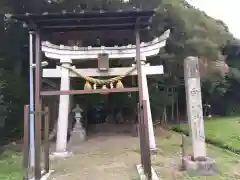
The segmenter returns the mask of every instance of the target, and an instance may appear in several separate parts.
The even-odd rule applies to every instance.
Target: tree
[[[159,64],[159,60],[164,63],[168,71],[167,75],[161,78],[157,78],[149,83],[149,87],[157,87],[163,84],[170,86],[175,85],[182,85],[183,71],[183,59],[189,55],[197,56],[201,59],[204,90],[204,96],[213,98],[212,94],[219,94],[215,97],[223,96],[224,92],[228,89],[228,84],[236,83],[227,79],[227,83],[225,77],[218,73],[220,68],[216,68],[216,61],[224,61],[221,51],[222,47],[234,39],[228,30],[227,26],[221,21],[211,18],[202,12],[196,9],[183,0],[151,0],[147,1],[133,0],[126,2],[119,0],[39,0],[25,0],[13,1],[2,0],[0,3],[0,14],[9,13],[23,13],[63,12],[65,11],[76,12],[83,10],[101,10],[134,9],[138,8],[147,9],[155,9],[157,13],[153,20],[153,26],[151,32],[145,36],[153,37],[161,35],[166,29],[171,29],[171,35],[167,43],[166,49],[155,58]],[[5,86],[0,86],[0,98],[6,107],[6,111],[0,113],[6,114],[9,124],[5,127],[21,127],[21,119],[14,119],[21,116],[23,104],[28,101],[27,94],[28,52],[26,45],[28,43],[27,30],[23,28],[21,24],[11,24],[7,26],[2,17],[0,21],[0,37],[1,41],[0,56],[0,66],[5,69],[0,76],[0,84],[4,82]],[[238,68],[240,65],[233,57],[230,63],[229,58],[226,60],[233,66]],[[162,100],[154,97],[159,96],[159,89],[153,89],[154,93],[151,98],[153,100]],[[155,107],[159,107],[159,102],[152,101]],[[231,70],[231,73],[236,75],[237,70]]]

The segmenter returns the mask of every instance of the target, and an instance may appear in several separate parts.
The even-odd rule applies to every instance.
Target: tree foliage
[[[230,92],[238,92],[240,75],[239,71],[240,65],[238,58],[240,56],[233,56],[237,48],[230,48],[223,53],[230,55],[226,62],[235,69],[230,69],[226,77],[221,74],[222,68],[211,62],[221,61],[225,61],[225,57],[222,54],[222,48],[227,44],[237,44],[233,37],[229,32],[227,27],[222,21],[213,19],[202,12],[196,9],[183,0],[149,0],[147,1],[133,0],[126,2],[119,0],[22,0],[14,1],[12,0],[1,0],[0,5],[0,14],[9,13],[22,13],[65,12],[63,11],[77,12],[81,10],[101,10],[134,9],[138,8],[147,9],[155,9],[157,13],[153,20],[153,27],[149,34],[152,37],[161,35],[167,29],[171,29],[171,35],[164,50],[155,58],[160,60],[165,66],[166,75],[149,82],[150,92],[153,105],[155,109],[161,107],[161,102],[157,102],[156,99],[161,100],[159,93],[159,87],[163,85],[171,87],[174,85],[183,86],[183,61],[186,56],[198,56],[201,61],[203,91],[204,99],[214,102],[218,100],[219,97],[230,96]],[[23,104],[27,102],[27,89],[28,85],[27,81],[28,67],[28,52],[27,47],[28,39],[27,30],[23,28],[21,24],[13,24],[6,26],[3,16],[0,21],[0,37],[1,41],[0,56],[0,65],[2,69],[0,72],[0,106],[4,106],[0,112],[0,117],[6,117],[8,120],[4,122],[4,127],[8,127],[6,133],[10,129],[21,129],[22,125],[22,118]]]

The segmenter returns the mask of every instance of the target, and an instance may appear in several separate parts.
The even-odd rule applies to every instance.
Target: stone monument
[[[207,158],[205,139],[204,125],[203,116],[202,104],[201,89],[200,79],[199,64],[197,57],[187,57],[184,61],[184,72],[185,86],[187,105],[187,111],[188,121],[191,139],[192,153],[191,157],[184,157],[184,161],[186,169],[191,175],[200,176],[209,176],[217,174],[217,170],[215,161],[208,157]]]
[[[71,145],[78,144],[80,143],[78,142],[82,142],[86,140],[86,134],[85,130],[82,125],[81,118],[82,120],[82,114],[83,110],[80,108],[79,104],[76,104],[76,107],[71,111],[74,113],[74,117],[76,121],[75,125],[72,132],[70,142]]]

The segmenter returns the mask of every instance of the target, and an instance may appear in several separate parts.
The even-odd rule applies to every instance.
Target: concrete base
[[[157,153],[158,152],[158,148],[150,148],[150,152],[153,154]]]
[[[190,156],[184,158],[184,165],[185,169],[190,176],[215,176],[219,174],[217,166],[215,161],[212,159],[206,156],[204,161],[197,160],[193,161]]]
[[[83,128],[81,129],[74,129],[72,133],[71,132],[71,136],[69,144],[73,145],[77,144],[77,145],[82,142],[86,141],[86,133],[84,129]]]
[[[42,176],[40,180],[45,180],[49,179],[50,175],[54,172],[53,170],[49,170],[49,172],[45,174],[45,172],[43,171],[41,172]],[[35,180],[35,178],[31,178],[28,180]]]
[[[148,179],[144,173],[144,172],[143,168],[141,164],[137,165],[136,166],[139,176],[140,180],[148,180]],[[152,173],[152,180],[159,180],[159,179],[154,169],[152,168],[151,167]]]
[[[55,152],[50,155],[50,159],[53,160],[51,159],[61,158],[65,158],[70,156],[74,153],[66,151],[64,152]]]

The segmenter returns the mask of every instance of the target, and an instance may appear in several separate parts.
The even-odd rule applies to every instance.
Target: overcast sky
[[[205,11],[206,15],[207,13],[208,15],[221,20],[225,22],[231,32],[235,37],[240,39],[240,0],[187,0],[187,2],[200,9],[201,10]],[[239,19],[236,18],[238,17]]]

